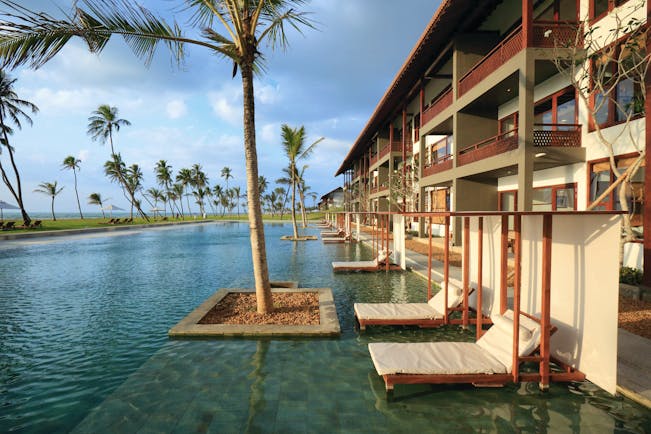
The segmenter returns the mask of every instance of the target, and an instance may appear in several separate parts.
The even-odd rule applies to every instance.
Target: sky
[[[155,163],[164,158],[175,172],[199,163],[207,174],[211,186],[226,184],[220,173],[225,165],[233,170],[229,187],[239,185],[245,192],[246,182],[242,127],[242,97],[240,76],[232,78],[232,63],[199,47],[187,46],[185,62],[179,68],[161,44],[149,68],[134,55],[120,37],[113,37],[102,54],[90,54],[81,40],[72,39],[56,57],[37,71],[24,67],[7,72],[17,80],[14,86],[19,97],[37,105],[40,111],[32,116],[33,126],[25,124],[10,137],[22,179],[24,201],[28,212],[49,211],[50,197],[34,192],[40,182],[56,182],[65,188],[55,201],[56,212],[73,212],[77,209],[72,172],[60,169],[64,158],[70,154],[81,160],[77,183],[83,211],[98,211],[98,207],[87,204],[88,194],[98,192],[112,204],[128,209],[128,203],[117,185],[110,182],[103,173],[103,165],[110,157],[110,147],[94,141],[87,135],[88,116],[102,104],[118,107],[120,117],[132,122],[114,135],[114,146],[128,165],[137,163],[144,173],[144,188],[157,187],[154,171]],[[287,163],[281,144],[280,130],[282,123],[294,127],[304,125],[308,135],[307,145],[324,136],[309,159],[300,162],[309,165],[305,172],[306,183],[320,196],[341,185],[344,179],[333,175],[441,2],[428,0],[410,0],[397,7],[395,0],[314,0],[305,6],[317,26],[317,30],[305,29],[302,35],[292,30],[287,33],[291,44],[287,51],[271,51],[264,45],[265,71],[255,79],[257,145],[260,174],[268,179],[272,189]],[[180,10],[181,0],[146,0],[139,3],[169,21],[175,20],[191,34],[187,12]],[[21,5],[59,17],[71,7],[69,0],[21,0]],[[3,183],[0,187],[0,200],[16,203]],[[0,157],[7,167],[5,151]]]

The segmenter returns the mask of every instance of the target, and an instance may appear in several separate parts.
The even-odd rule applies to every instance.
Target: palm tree
[[[179,171],[176,177],[176,181],[180,183],[183,188],[183,192],[182,196],[185,195],[187,203],[188,214],[191,215],[189,197],[190,193],[187,192],[189,186],[191,186],[193,182],[193,178],[192,171],[187,168],[183,168],[179,170]]]
[[[258,180],[259,190],[261,195],[264,195],[268,187],[268,182],[265,176],[259,176]]]
[[[37,69],[55,56],[73,36],[82,36],[91,52],[102,52],[112,34],[121,35],[134,52],[148,64],[152,59],[159,42],[163,42],[179,62],[184,58],[186,44],[197,45],[233,62],[233,77],[240,71],[243,93],[243,130],[246,167],[250,234],[258,313],[266,313],[273,310],[264,236],[264,230],[258,184],[258,167],[255,130],[254,74],[263,72],[263,47],[286,49],[288,42],[285,29],[288,25],[300,32],[302,26],[313,27],[306,13],[299,10],[306,0],[186,0],[187,8],[193,12],[191,24],[199,29],[192,29],[197,39],[184,35],[182,27],[175,22],[171,25],[139,5],[132,5],[126,0],[82,0],[86,10],[74,2],[73,11],[67,13],[63,19],[56,19],[43,12],[33,12],[11,0],[0,0],[11,12],[4,15],[8,21],[0,22],[3,33],[0,39],[0,55],[5,67],[15,67],[26,63]],[[225,31],[219,32],[215,25],[221,25]]]
[[[103,216],[105,219],[105,215],[103,207],[103,200],[100,194],[101,193],[91,193],[88,197],[88,203],[93,205],[97,205],[99,206]]]
[[[156,188],[152,187],[153,188],[149,188],[146,192],[154,201],[154,208],[157,208],[158,201],[162,201],[164,204],[166,200],[165,194],[160,190]]]
[[[80,160],[71,155],[66,157],[63,161],[62,166],[62,170],[72,170],[74,175],[74,184],[76,197],[80,216],[81,219],[84,219],[81,209],[78,192],[76,170],[80,169],[79,168]]]
[[[193,193],[195,197],[200,208],[201,217],[205,216],[205,207],[204,200],[210,193],[210,188],[205,188],[208,184],[208,177],[202,169],[200,164],[194,164],[191,169],[191,185],[196,189]]]
[[[172,166],[168,165],[165,160],[159,160],[156,164],[155,168],[156,176],[157,181],[160,186],[165,189],[166,192],[169,192],[172,182]],[[165,209],[165,213],[167,213],[166,208]]]
[[[95,141],[100,141],[103,145],[108,140],[111,150],[111,157],[114,161],[114,169],[120,168],[122,164],[121,157],[118,161],[119,154],[116,154],[113,141],[113,131],[118,132],[122,126],[130,126],[131,124],[128,120],[119,118],[118,112],[118,108],[103,104],[93,111],[88,119],[87,134]],[[128,198],[131,204],[137,208],[139,214],[148,221],[148,218],[141,208],[139,203],[134,196],[135,192],[130,189],[128,185],[128,181],[123,170],[114,170],[113,173],[115,179],[129,195]]]
[[[212,202],[218,207],[221,203],[222,196],[224,195],[224,191],[222,187],[219,185],[215,185],[213,188],[212,195],[217,199]],[[223,206],[222,208],[222,217],[224,213],[223,210]]]
[[[10,144],[8,136],[13,133],[13,129],[6,123],[10,121],[21,130],[21,119],[32,125],[32,120],[24,110],[29,110],[34,114],[38,112],[37,106],[28,101],[19,99],[13,87],[17,79],[12,79],[2,70],[0,70],[0,125],[2,137],[0,140],[0,155],[2,152],[2,146],[6,149],[14,172],[16,185],[12,184],[0,160],[0,173],[5,184],[16,201],[20,209],[25,226],[30,225],[31,219],[24,208],[20,175],[15,161],[13,148]]]
[[[38,188],[33,191],[36,192],[41,193],[51,197],[51,210],[53,221],[56,221],[54,210],[54,201],[56,196],[62,191],[64,187],[58,188],[56,180],[52,183],[48,182],[44,182],[39,184]]]
[[[307,158],[313,151],[316,145],[325,138],[321,137],[310,145],[306,147],[305,142],[306,134],[304,126],[296,128],[290,128],[287,124],[283,124],[281,128],[282,143],[285,153],[289,161],[289,171],[292,193],[291,204],[293,231],[294,240],[298,238],[298,232],[296,222],[296,189],[298,181],[298,175],[296,163],[300,160]]]
[[[231,169],[228,167],[224,167],[221,171],[221,177],[223,177],[225,179],[226,183],[226,188],[227,192],[229,189],[228,179],[233,178]]]
[[[173,193],[173,197],[177,200],[179,201],[180,207],[180,211],[182,219],[186,219],[185,218],[182,199],[184,192],[184,188],[183,184],[179,183],[172,184],[172,188],[171,192]]]
[[[233,187],[232,189],[233,195],[232,193],[233,198],[235,201],[237,209],[237,217],[239,220],[239,210],[241,194],[241,189],[238,185],[237,187]]]

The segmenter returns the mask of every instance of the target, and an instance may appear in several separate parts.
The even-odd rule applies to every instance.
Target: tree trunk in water
[[[77,185],[77,181],[76,172],[74,168],[73,169],[74,178],[75,186],[75,190],[80,216],[81,219],[84,219],[81,209],[78,192]]]
[[[304,194],[302,189],[299,189],[299,197],[301,209],[302,219],[303,228],[307,228],[307,219],[306,214],[304,201],[305,199]]]
[[[246,167],[248,203],[248,215],[250,230],[250,239],[252,251],[252,259],[255,282],[257,313],[262,314],[271,312],[273,307],[266,254],[264,231],[258,184],[258,169],[255,130],[255,117],[254,94],[252,63],[252,58],[250,62],[245,61],[240,64],[243,90],[243,109],[244,140]]]
[[[291,166],[292,180],[291,178],[292,188],[291,211],[293,230],[293,235],[295,240],[297,240],[298,236],[296,218],[296,199],[295,201],[296,195],[296,182],[293,174],[295,170],[293,163]]]

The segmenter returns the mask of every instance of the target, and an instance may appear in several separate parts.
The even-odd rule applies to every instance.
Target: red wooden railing
[[[575,124],[535,124],[536,130],[534,130],[534,146],[539,147],[581,147],[581,125]]]
[[[387,185],[380,185],[382,186],[372,187],[371,190],[371,194],[373,194],[378,193],[389,189]]]
[[[369,162],[369,166],[371,166],[377,163],[378,162],[380,157],[379,154],[377,154],[375,155],[370,157]]]
[[[475,65],[458,81],[458,96],[463,95],[489,75],[517,54],[523,49],[522,32],[523,27],[519,26],[505,38]],[[533,25],[533,46],[541,48],[572,46],[577,43],[577,33],[581,34],[578,23],[545,21],[535,21]],[[577,44],[582,45],[582,39]]]
[[[571,22],[541,21],[537,21],[533,23],[533,43],[534,47],[545,48],[564,47],[583,46],[583,31],[579,24]]]
[[[452,156],[448,155],[440,159],[436,162],[432,164],[426,165],[423,169],[423,177],[429,176],[448,170],[452,168]]]
[[[515,129],[484,140],[469,147],[465,148],[459,152],[458,163],[457,161],[458,166],[471,163],[509,151],[517,149],[518,145],[518,140],[517,129]]]
[[[459,96],[464,94],[480,82],[487,76],[513,57],[522,50],[523,46],[522,41],[522,27],[519,26],[505,38],[475,65],[459,80],[458,89]]]
[[[437,98],[428,108],[424,110],[421,125],[425,125],[427,122],[431,121],[434,117],[440,113],[446,108],[451,105],[453,101],[452,94],[452,90],[450,89],[444,93]]]

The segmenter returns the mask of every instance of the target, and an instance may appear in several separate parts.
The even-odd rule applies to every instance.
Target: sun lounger
[[[352,242],[353,238],[351,234],[346,233],[344,236],[328,237],[326,237],[322,235],[322,240],[324,244],[343,243]]]
[[[383,377],[387,391],[392,391],[395,384],[417,384],[470,383],[477,385],[502,385],[512,380],[513,344],[513,311],[508,311],[503,315],[496,315],[492,317],[494,325],[475,343],[461,342],[388,343],[369,343],[369,351],[377,373]],[[539,347],[541,334],[540,325],[535,321],[520,314],[519,345],[518,356],[523,357],[531,354]]]
[[[362,271],[372,272],[386,269],[386,257],[381,250],[377,259],[369,261],[346,261],[332,262],[333,270],[335,272]],[[389,270],[401,270],[400,266],[391,262],[389,265]],[[391,252],[389,252],[389,261],[390,259]]]
[[[365,330],[367,325],[417,325],[423,327],[439,326],[443,324],[445,313],[445,292],[442,288],[427,303],[355,303],[353,307],[356,319],[359,325],[360,330]],[[455,308],[462,304],[463,298],[463,289],[449,282],[448,291],[448,308]],[[470,300],[469,303],[474,306],[474,301]]]
[[[13,221],[8,221],[10,222],[6,222],[2,228],[2,230],[11,230],[15,229],[15,222]]]
[[[37,220],[33,222],[32,222],[29,227],[33,229],[36,228],[41,228],[42,226],[42,222],[41,220]]]

